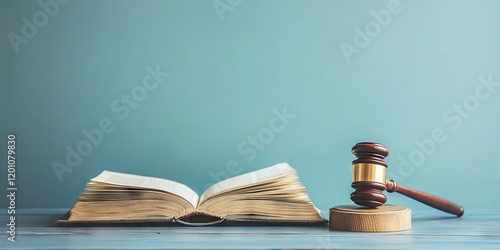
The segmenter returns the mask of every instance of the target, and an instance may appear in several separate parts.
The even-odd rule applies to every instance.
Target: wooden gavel
[[[352,182],[351,186],[356,190],[350,196],[351,200],[356,204],[366,207],[373,208],[383,205],[387,200],[386,196],[382,192],[386,190],[391,193],[396,192],[418,201],[439,210],[461,217],[464,213],[463,207],[445,199],[429,194],[399,185],[394,181],[386,179],[387,165],[383,159],[388,156],[389,152],[387,148],[382,144],[370,142],[359,142],[352,149],[352,153],[358,158],[352,162],[353,174]]]

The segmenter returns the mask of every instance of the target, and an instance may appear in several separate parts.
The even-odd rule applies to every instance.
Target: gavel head
[[[352,162],[352,167],[353,173],[351,186],[356,190],[350,195],[351,200],[358,205],[371,208],[377,207],[383,205],[387,200],[386,196],[382,192],[386,190],[386,176],[387,166],[383,159],[389,155],[388,149],[382,144],[370,142],[359,142],[352,149],[352,153],[358,158]]]

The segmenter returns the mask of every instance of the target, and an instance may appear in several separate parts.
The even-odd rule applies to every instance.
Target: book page
[[[142,176],[138,175],[119,173],[105,170],[95,178],[91,179],[91,181],[101,182],[110,184],[126,186],[133,187],[139,187],[147,189],[151,189],[163,191],[171,193],[181,197],[185,199],[193,205],[193,208],[196,208],[199,198],[199,196],[191,189],[185,185],[174,181],[159,178]]]
[[[210,187],[204,192],[200,198],[201,203],[206,199],[209,198],[222,191],[238,187],[256,183],[268,180],[277,178],[291,173],[295,173],[295,170],[287,163],[280,163],[270,167],[244,174],[221,181],[215,184]]]

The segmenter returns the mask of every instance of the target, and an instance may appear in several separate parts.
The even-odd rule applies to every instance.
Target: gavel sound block
[[[350,198],[353,202],[360,206],[351,205],[337,206],[330,209],[330,228],[336,230],[351,231],[374,232],[399,231],[411,229],[411,210],[405,207],[390,205],[384,205],[387,200],[382,191],[396,192],[411,198],[442,211],[461,217],[464,212],[463,208],[448,200],[419,191],[408,188],[398,185],[395,181],[386,179],[387,164],[384,162],[384,158],[388,156],[389,152],[383,144],[368,142],[362,142],[356,144],[352,149],[352,153],[358,158],[352,162],[353,174],[351,186],[355,189]]]

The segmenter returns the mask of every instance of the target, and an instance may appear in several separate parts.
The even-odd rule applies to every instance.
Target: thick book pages
[[[106,171],[91,180],[67,215],[56,222],[62,225],[105,224],[149,224],[178,223],[188,225],[210,225],[219,223],[228,224],[261,224],[272,223],[323,224],[327,222],[311,201],[304,186],[300,183],[296,171],[286,163],[281,163],[273,166],[224,180],[209,187],[201,196],[185,185],[174,181],[158,178]]]

